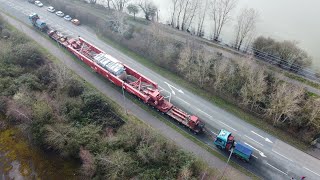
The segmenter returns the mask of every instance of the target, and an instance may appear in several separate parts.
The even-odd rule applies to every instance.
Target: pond
[[[43,179],[47,180],[54,179],[77,179],[78,171],[80,163],[73,160],[66,160],[51,152],[45,152],[34,146],[30,144],[28,140],[21,132],[18,128],[14,127],[7,127],[4,129],[0,127],[0,179],[4,180],[7,179],[14,179],[18,180],[29,179]]]

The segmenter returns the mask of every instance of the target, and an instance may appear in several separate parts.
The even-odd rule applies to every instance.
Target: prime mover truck
[[[228,130],[221,129],[219,133],[216,138],[215,137],[214,143],[218,148],[224,150],[228,152],[232,152],[234,154],[231,154],[247,162],[249,162],[250,159],[253,151],[252,148],[245,144],[240,142],[236,142],[234,139],[234,136],[232,136],[231,132],[227,131]],[[233,148],[233,152],[232,150]]]

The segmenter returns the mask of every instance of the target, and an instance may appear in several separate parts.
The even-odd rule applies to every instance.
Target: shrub
[[[40,52],[36,46],[31,43],[26,43],[22,44],[18,44],[14,46],[13,46],[11,59],[9,59],[10,61],[8,62],[13,63],[19,65],[28,67],[32,67],[34,68],[44,63],[44,60]]]
[[[67,89],[67,92],[70,97],[76,97],[82,94],[84,90],[83,84],[77,80],[73,79],[69,82]]]
[[[5,114],[7,110],[7,106],[8,98],[4,96],[0,96],[0,114]]]

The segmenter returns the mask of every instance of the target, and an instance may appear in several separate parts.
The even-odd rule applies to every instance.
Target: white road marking
[[[251,138],[246,135],[244,136],[249,139],[262,146],[264,146],[264,145],[257,141]]]
[[[235,131],[237,131],[237,130],[226,124],[221,121],[219,121],[220,123],[230,128]]]
[[[218,134],[212,131],[210,132],[216,135]]]
[[[258,157],[252,154],[253,157],[257,159],[258,159]]]
[[[212,116],[201,110],[197,108],[196,109],[206,115],[211,118],[214,118]]]
[[[319,174],[305,167],[303,168],[317,175],[318,176],[320,176]]]
[[[175,97],[178,99],[188,105],[189,105],[191,104],[182,99],[178,97]]]
[[[264,153],[256,148],[245,142],[245,144],[259,152],[260,156],[264,157],[268,157],[264,155]]]
[[[265,163],[268,165],[278,171],[286,175],[288,175],[288,174],[275,167],[268,163]]]
[[[180,89],[177,88],[170,84],[166,82],[163,83],[167,84],[170,89],[175,96],[175,91],[172,89],[174,89],[183,94],[185,93]]]
[[[274,143],[269,139],[264,137],[257,133],[253,131],[251,131],[252,133],[262,138],[266,141],[270,143]]]
[[[273,150],[272,151],[280,156],[281,156],[286,159],[292,162],[294,162],[292,160],[285,156]]]

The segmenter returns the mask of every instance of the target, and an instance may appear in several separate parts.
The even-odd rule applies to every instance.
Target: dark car
[[[33,3],[34,5],[35,0],[28,0],[29,3]]]

